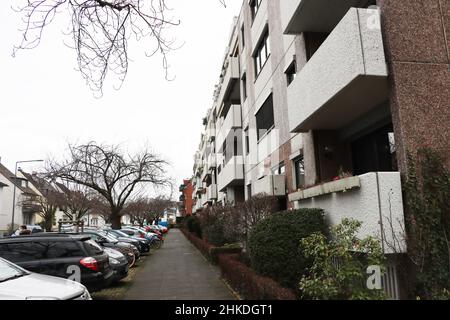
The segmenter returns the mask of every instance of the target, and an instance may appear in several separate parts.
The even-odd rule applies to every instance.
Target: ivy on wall
[[[418,298],[425,299],[450,299],[450,208],[449,204],[450,194],[450,176],[442,158],[438,153],[429,149],[419,149],[415,155],[408,154],[408,172],[403,186],[406,208],[405,216],[408,247],[408,256],[413,265],[414,288],[412,293]]]

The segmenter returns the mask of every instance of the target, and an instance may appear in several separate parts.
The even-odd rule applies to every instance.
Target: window
[[[83,253],[77,243],[73,241],[51,242],[42,241],[35,244],[39,247],[39,251],[43,252],[43,258],[50,259],[61,258],[72,257],[83,256]]]
[[[295,185],[296,189],[300,189],[304,187],[305,185],[305,177],[304,160],[303,156],[301,156],[293,160],[295,173]]]
[[[293,82],[296,76],[297,72],[297,67],[296,60],[294,57],[294,59],[286,71],[286,73],[285,71],[288,86]]]
[[[21,243],[8,243],[0,244],[0,255],[1,257],[14,263],[17,263],[29,261],[38,260],[42,258],[42,256],[37,247],[33,242],[23,242]]]
[[[242,25],[241,30],[241,36],[242,52],[245,46],[245,30],[244,25]]]
[[[242,85],[242,96],[244,102],[247,98],[247,83],[246,74],[244,73],[241,79]]]
[[[249,133],[249,128],[247,127],[244,132],[245,134],[245,140],[246,154],[247,156],[250,152],[250,148]]]
[[[267,29],[256,48],[256,52],[255,52],[254,57],[255,71],[257,77],[267,61],[269,56],[271,52],[269,40],[269,33]]]
[[[285,166],[284,162],[280,163],[279,165],[272,169],[272,174],[275,175],[284,175],[285,173]]]
[[[235,135],[233,140],[234,148],[234,154],[232,155],[237,156],[238,154],[238,139]]]
[[[85,248],[88,252],[89,255],[96,255],[103,254],[103,250],[101,246],[96,243],[95,241],[91,240],[87,240],[83,242]],[[134,235],[132,231],[131,234],[126,231],[122,231],[125,233],[130,235]]]
[[[258,141],[269,131],[273,128],[274,124],[273,98],[272,94],[270,94],[270,95],[259,110],[256,115],[257,129],[257,133]]]
[[[250,4],[252,16],[252,20],[254,20],[261,5],[262,0],[251,0]]]
[[[247,186],[247,192],[248,198],[249,200],[252,196],[252,185],[250,184],[248,185]]]
[[[390,124],[359,138],[351,143],[351,146],[353,158],[353,174],[358,175],[364,174],[369,172],[390,171],[398,171],[396,160],[394,146],[392,125]]]
[[[309,32],[304,34],[305,42],[306,49],[307,61],[309,61],[320,47],[326,39],[328,37],[329,33],[323,33]]]

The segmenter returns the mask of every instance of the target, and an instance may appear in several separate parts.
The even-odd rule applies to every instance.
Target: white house
[[[36,220],[33,206],[28,206],[22,205],[23,201],[28,197],[38,196],[38,194],[31,188],[28,180],[22,176],[15,177],[15,175],[0,163],[0,233],[7,231],[12,221],[13,207],[13,203],[15,202],[14,215],[14,224],[17,226],[23,224],[35,224]],[[14,192],[14,184],[16,187],[15,201],[13,200]]]

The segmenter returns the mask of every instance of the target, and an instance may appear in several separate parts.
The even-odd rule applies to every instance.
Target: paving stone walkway
[[[127,300],[235,300],[234,296],[220,278],[220,273],[217,267],[211,265],[201,254],[184,236],[178,229],[171,229],[162,248],[148,257],[135,278],[131,287],[126,293],[124,299]]]

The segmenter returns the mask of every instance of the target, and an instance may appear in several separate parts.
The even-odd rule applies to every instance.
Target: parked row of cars
[[[163,234],[167,232],[167,228],[156,226],[141,227],[135,226],[125,226],[120,230],[113,230],[109,228],[84,228],[82,232],[76,233],[72,230],[66,229],[61,233],[45,232],[38,232],[33,234],[0,238],[0,299],[90,299],[90,292],[100,290],[126,277],[130,267],[133,267],[143,254],[147,254],[152,249],[160,248],[164,240]],[[38,283],[42,290],[32,292]]]

